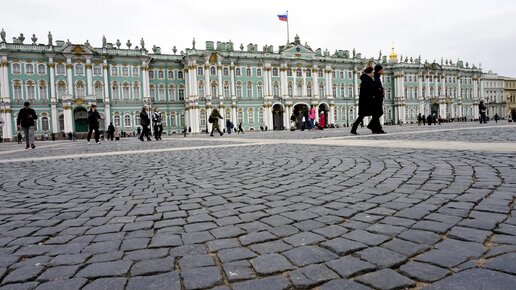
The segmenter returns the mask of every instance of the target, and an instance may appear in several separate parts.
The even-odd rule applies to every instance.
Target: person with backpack
[[[18,130],[23,130],[25,136],[26,146],[25,150],[30,148],[35,149],[36,147],[34,143],[35,138],[34,137],[34,130],[35,122],[38,118],[36,113],[35,113],[34,109],[30,108],[30,102],[24,102],[24,108],[20,109],[17,120],[17,124]]]
[[[234,127],[233,123],[228,119],[226,121],[226,130],[227,134],[229,134],[230,135]]]
[[[93,130],[95,131],[95,133],[94,137],[97,144],[100,144],[99,138],[100,134],[99,129],[99,122],[101,119],[100,115],[96,109],[96,105],[93,103],[90,107],[90,111],[88,113],[88,119],[89,131],[87,137],[87,141],[90,145],[90,141]]]
[[[216,129],[219,132],[220,136],[223,136],[223,132],[220,131],[219,124],[219,119],[223,119],[219,112],[216,108],[214,108],[211,113],[209,117],[209,123],[212,123],[212,129],[210,135],[210,136],[214,137],[213,133]]]
[[[143,137],[145,136],[147,140],[147,141],[151,141],[150,137],[149,136],[150,130],[149,125],[150,127],[150,121],[149,116],[147,112],[147,108],[145,105],[142,109],[142,111],[140,114],[140,121],[142,128],[141,135],[140,133],[139,140],[144,141]]]

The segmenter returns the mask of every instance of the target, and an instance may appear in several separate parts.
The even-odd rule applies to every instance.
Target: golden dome
[[[394,47],[392,47],[391,53],[389,55],[389,60],[392,61],[396,61],[397,59],[397,55],[394,50]]]

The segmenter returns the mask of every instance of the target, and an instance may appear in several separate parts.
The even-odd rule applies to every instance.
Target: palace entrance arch
[[[86,109],[81,106],[74,109],[74,128],[75,132],[87,132],[88,130],[88,113]]]
[[[273,130],[284,130],[284,126],[283,121],[284,110],[283,106],[279,104],[275,104],[272,108],[273,122]]]

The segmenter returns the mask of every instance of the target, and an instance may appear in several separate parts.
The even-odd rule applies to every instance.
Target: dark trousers
[[[486,118],[486,114],[484,113],[480,113],[480,123],[487,123]]]
[[[163,130],[163,126],[161,125],[154,125],[154,135],[156,140],[161,140],[161,135]]]
[[[95,133],[94,137],[96,142],[98,143],[99,141],[99,128],[97,127],[90,127],[89,130],[87,137],[87,141],[90,142],[91,136],[94,129]]]
[[[108,132],[107,135],[107,140],[109,140],[113,141],[114,137],[114,132]]]
[[[363,115],[359,115],[355,121],[352,126],[351,132],[356,133],[356,131],[360,123],[362,123],[365,116]]]
[[[142,130],[139,138],[141,140],[143,140],[144,135],[145,136],[147,140],[151,140],[149,136],[150,130],[151,129],[147,126],[142,126]]]
[[[372,118],[367,127],[373,131],[378,131],[382,130],[382,127],[380,121],[380,117],[383,115],[381,115],[376,114],[372,116]]]
[[[218,127],[213,127],[211,131],[210,135],[213,136],[213,133],[216,129],[218,131],[220,135],[224,135],[223,134]]]

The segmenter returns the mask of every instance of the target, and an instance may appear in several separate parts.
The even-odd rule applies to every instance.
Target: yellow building
[[[514,78],[505,78],[504,81],[504,98],[506,99],[507,105],[507,117],[511,119],[511,111],[513,116],[516,115],[516,79]],[[512,119],[514,123],[515,122],[516,122],[513,117]]]

